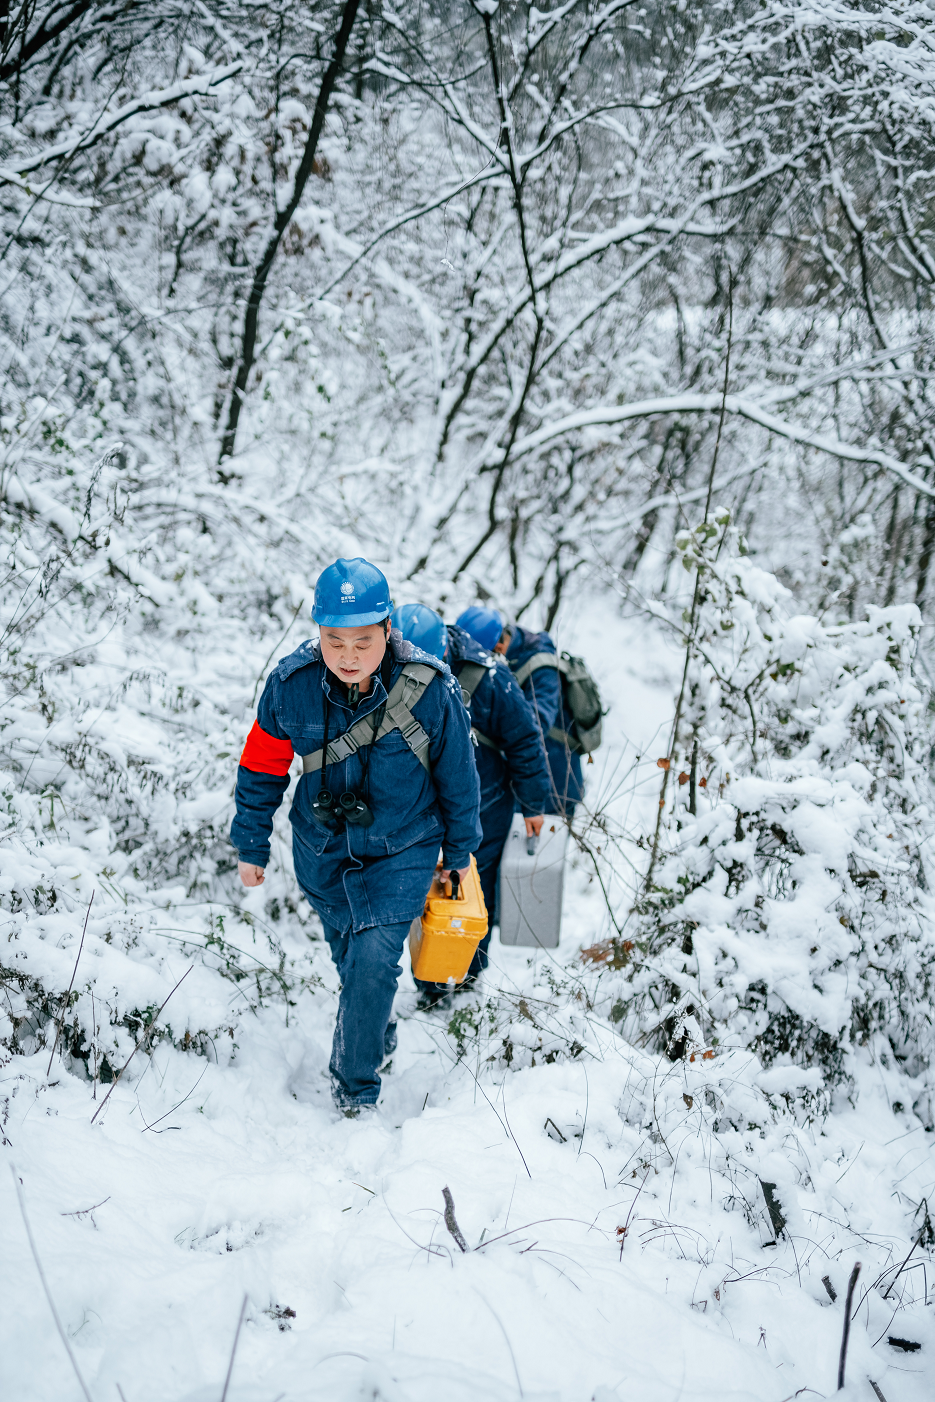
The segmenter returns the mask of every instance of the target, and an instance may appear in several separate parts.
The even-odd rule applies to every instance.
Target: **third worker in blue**
[[[551,776],[551,793],[546,810],[571,818],[583,796],[584,790],[580,753],[574,741],[575,723],[565,697],[555,642],[547,632],[534,632],[509,621],[497,610],[475,604],[458,617],[458,624],[483,646],[503,657],[537,716],[545,745]]]
[[[537,717],[507,667],[491,650],[480,645],[468,632],[456,625],[446,626],[439,615],[423,604],[399,606],[392,617],[407,642],[446,661],[468,699],[481,792],[480,819],[483,833],[482,842],[475,854],[491,928],[496,918],[497,881],[502,853],[516,805],[525,818],[527,834],[540,833],[543,813],[550,809],[551,781]],[[487,965],[490,934],[479,945],[467,977],[471,982]],[[431,990],[423,989],[427,1003],[432,1001]]]

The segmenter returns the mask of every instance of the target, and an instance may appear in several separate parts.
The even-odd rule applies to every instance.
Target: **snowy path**
[[[69,1077],[34,1096],[32,1063],[8,1066],[4,1079],[23,1073],[7,1130],[51,1289],[95,1399],[159,1400],[219,1399],[241,1301],[249,1299],[229,1398],[270,1402],[275,1398],[492,1399],[737,1399],[778,1402],[805,1387],[832,1392],[841,1320],[819,1281],[827,1271],[840,1292],[855,1250],[837,1262],[805,1245],[806,1224],[795,1244],[765,1249],[740,1211],[724,1212],[724,1176],[712,1171],[703,1111],[682,1112],[678,1171],[645,1169],[646,1138],[618,1115],[634,1065],[625,1048],[596,1059],[482,1076],[481,1090],[465,1064],[452,1071],[452,1044],[439,1017],[406,1019],[377,1121],[338,1121],[327,1100],[327,999],[319,995],[288,1030],[270,1014],[229,1069],[208,1066],[187,1102],[149,1132],[143,1130],[190,1092],[203,1067],[174,1051],[158,1053],[148,1075],[108,1106],[102,1127],[90,1127],[88,1087]],[[1,1185],[6,1246],[2,1352],[5,1398],[67,1401],[80,1395],[51,1323],[8,1179]],[[899,1158],[904,1172],[931,1172],[931,1150],[921,1132],[888,1149],[866,1137],[892,1119],[877,1106],[835,1128],[838,1139],[814,1151],[828,1165],[842,1144],[853,1167],[845,1205],[870,1204]],[[873,1370],[889,1402],[915,1402],[930,1394],[935,1336],[929,1307],[896,1331],[924,1342],[923,1352],[881,1360],[860,1317],[850,1352],[855,1377]],[[443,1226],[441,1189],[448,1185],[469,1247],[495,1240],[464,1258]],[[645,1176],[622,1256],[616,1238]],[[567,1138],[563,1145],[544,1131],[547,1116]],[[875,1300],[872,1323],[886,1329],[885,1307]],[[274,1313],[294,1310],[280,1331]]]

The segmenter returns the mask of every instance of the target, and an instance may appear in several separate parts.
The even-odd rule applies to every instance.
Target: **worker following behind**
[[[550,802],[551,781],[538,721],[507,667],[457,625],[446,626],[439,615],[423,604],[400,606],[393,615],[393,622],[411,643],[446,660],[468,700],[481,793],[480,816],[483,838],[475,854],[491,930],[496,920],[496,897],[501,857],[512,819],[515,800],[524,816],[527,835],[538,835]],[[489,931],[479,944],[462,988],[471,984],[488,964]],[[420,983],[423,1006],[438,1000],[448,990]]]
[[[480,843],[479,791],[468,717],[459,686],[443,662],[416,649],[389,623],[392,604],[386,579],[376,567],[360,558],[338,560],[318,577],[312,614],[321,634],[279,662],[268,679],[239,765],[231,840],[238,851],[240,878],[247,887],[263,883],[274,813],[282,802],[294,753],[303,757],[303,768],[291,809],[294,866],[300,887],[319,915],[342,982],[330,1064],[333,1098],[350,1115],[376,1103],[382,1085],[377,1069],[395,1045],[395,1024],[390,1023],[403,946],[411,922],[420,915],[442,846],[444,880],[456,869],[463,878]]]
[[[498,610],[473,605],[459,616],[457,624],[483,646],[504,657],[540,722],[551,774],[552,788],[549,810],[571,818],[584,792],[580,754],[589,754],[600,745],[603,709],[597,685],[583,660],[566,653],[558,654],[553,640],[547,632],[532,632],[508,621]]]

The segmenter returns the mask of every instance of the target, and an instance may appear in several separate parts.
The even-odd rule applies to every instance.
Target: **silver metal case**
[[[510,946],[557,948],[560,938],[565,855],[569,835],[566,820],[556,815],[545,815],[542,831],[533,854],[529,852],[524,820],[520,814],[514,814],[511,828],[504,846],[499,876],[498,909],[501,944]]]

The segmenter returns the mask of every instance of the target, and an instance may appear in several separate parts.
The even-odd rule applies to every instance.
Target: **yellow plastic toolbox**
[[[427,896],[422,918],[413,922],[409,935],[410,952],[414,976],[423,981],[442,984],[463,982],[478,944],[488,931],[488,917],[475,860],[472,855],[468,876],[461,884],[456,896],[452,897],[450,885],[440,885],[437,873]]]

